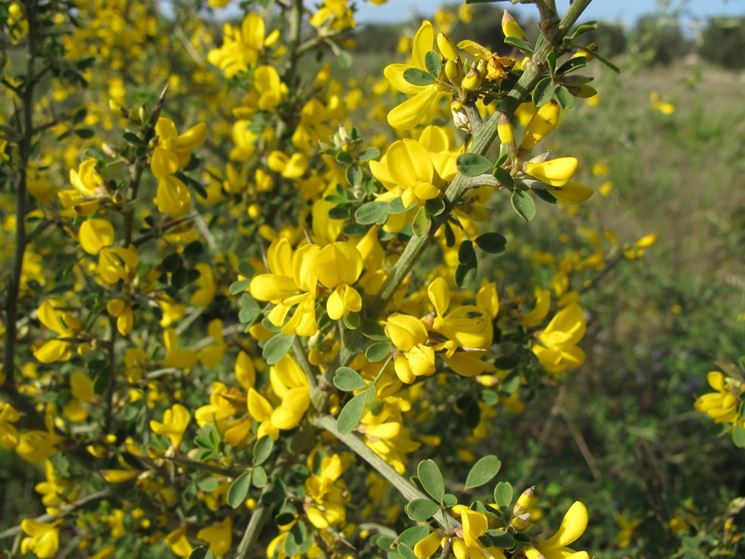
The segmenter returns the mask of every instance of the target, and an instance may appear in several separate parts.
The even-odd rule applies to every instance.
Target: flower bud
[[[469,119],[462,105],[459,101],[453,101],[451,104],[451,112],[454,125],[457,129],[467,132],[471,131],[470,130]]]
[[[455,60],[450,60],[450,59],[446,61],[445,68],[445,74],[450,82],[456,84],[460,82],[463,77],[462,66]]]
[[[461,82],[461,86],[464,90],[469,91],[473,91],[477,90],[480,86],[482,81],[482,76],[475,68],[471,68],[469,72]]]
[[[437,40],[437,45],[440,52],[447,60],[456,60],[459,58],[457,49],[453,43],[446,35],[442,33],[438,33]]]
[[[526,38],[524,32],[512,15],[506,10],[503,13],[501,25],[504,36],[512,38],[522,39]]]
[[[509,120],[505,114],[501,114],[497,126],[497,130],[500,141],[503,144],[512,144],[514,140],[513,130],[511,124]]]

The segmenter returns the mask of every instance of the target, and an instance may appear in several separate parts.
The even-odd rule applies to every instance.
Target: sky
[[[436,8],[445,3],[454,4],[454,0],[447,2],[440,0],[390,0],[382,6],[377,6],[363,0],[358,2],[359,9],[356,18],[359,23],[382,22],[395,22],[409,19],[418,12],[421,16],[432,14]],[[654,11],[659,4],[654,0],[593,0],[583,15],[583,20],[596,20],[613,21],[631,25],[642,15]],[[745,0],[698,0],[672,1],[674,5],[686,4],[686,16],[697,19],[713,16],[745,16]],[[498,2],[498,6],[508,8],[518,14],[533,15],[536,9],[534,5],[513,5],[509,2]],[[569,0],[556,0],[561,13],[569,5]]]

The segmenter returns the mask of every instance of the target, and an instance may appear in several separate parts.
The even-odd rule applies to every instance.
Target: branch
[[[234,555],[234,559],[248,559],[251,555],[251,549],[257,541],[264,523],[267,519],[270,512],[270,508],[264,504],[259,504],[252,514],[246,529]],[[265,489],[260,495],[259,502],[266,491]]]
[[[337,430],[335,418],[328,415],[324,415],[311,420],[314,424],[332,434],[371,466],[392,485],[393,485],[408,502],[417,499],[430,499],[405,478],[396,472],[391,466],[364,444],[360,438],[350,433],[342,433]],[[434,518],[437,523],[446,530],[450,530],[459,527],[460,523],[442,510],[435,514]]]
[[[94,504],[113,495],[110,489],[105,489],[100,491],[92,493],[82,498],[68,506],[62,509],[56,515],[44,514],[33,519],[38,522],[47,522],[58,519],[62,517],[67,516],[89,505]],[[16,536],[22,532],[20,525],[0,532],[0,539],[4,539]]]

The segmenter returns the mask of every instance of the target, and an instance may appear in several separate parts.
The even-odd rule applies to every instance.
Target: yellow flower
[[[247,96],[243,99],[243,106],[237,108],[233,110],[234,117],[243,119],[248,118],[258,110],[262,110],[266,111],[271,110],[278,106],[282,100],[287,94],[287,87],[281,80],[278,72],[273,66],[263,65],[256,68],[251,86]]]
[[[528,559],[590,559],[586,551],[577,552],[567,547],[581,537],[587,527],[588,519],[587,509],[581,501],[575,501],[565,515],[558,530],[549,538],[543,541],[535,543],[533,547],[524,552]]]
[[[179,557],[188,557],[192,550],[192,546],[186,535],[186,526],[181,526],[166,535],[165,540],[166,543],[174,554]]]
[[[362,307],[362,300],[360,295],[351,285],[356,282],[362,272],[363,264],[362,256],[352,243],[336,242],[327,245],[318,252],[313,261],[312,272],[323,286],[329,289],[334,289],[327,299],[327,310],[329,317],[333,320],[339,320],[350,312],[360,311]]]
[[[577,170],[578,162],[576,158],[572,157],[563,157],[541,162],[526,162],[524,165],[524,171],[528,174],[541,181],[552,186],[560,187],[566,185]]]
[[[61,203],[64,208],[75,208],[80,214],[86,215],[98,208],[98,201],[109,196],[103,178],[96,169],[97,160],[88,157],[79,164],[78,170],[70,169],[69,176],[73,189],[61,190],[58,195]]]
[[[450,290],[444,278],[438,277],[429,286],[427,291],[429,299],[435,309],[436,315],[433,321],[432,330],[443,335],[456,342],[463,348],[469,348],[486,349],[491,345],[493,334],[491,317],[482,309],[474,305],[465,305],[459,306],[447,313],[450,306]]]
[[[189,369],[195,366],[197,362],[197,353],[190,350],[181,350],[177,332],[173,328],[169,328],[164,331],[164,346],[167,353],[166,357],[162,362],[163,367],[172,367],[182,369]]]
[[[79,236],[79,242],[84,251],[92,255],[98,254],[102,248],[109,246],[114,242],[114,228],[107,219],[89,218],[80,225]]]
[[[270,368],[270,383],[275,394],[279,401],[279,405],[274,407],[267,398],[251,387],[248,394],[248,410],[253,419],[261,423],[257,433],[258,438],[268,435],[277,440],[280,430],[291,430],[298,426],[310,404],[310,390],[305,376],[295,361],[290,356],[286,356]]]
[[[47,299],[38,307],[37,314],[39,320],[44,326],[53,331],[61,338],[74,338],[83,327],[83,323],[68,311],[56,309],[63,304],[59,301]],[[53,338],[34,350],[34,355],[37,360],[43,363],[50,363],[69,359],[72,345],[70,342]]]
[[[676,109],[675,105],[671,103],[663,101],[661,99],[659,92],[653,90],[650,94],[650,103],[653,108],[657,111],[665,115],[670,115],[674,113]]]
[[[24,538],[21,543],[21,553],[25,554],[31,552],[37,557],[41,559],[50,558],[55,556],[59,548],[59,530],[55,523],[45,523],[30,519],[24,519],[21,523],[21,528],[28,537]]]
[[[630,545],[637,527],[642,523],[641,519],[630,520],[625,514],[621,514],[616,517],[616,522],[619,526],[619,530],[616,536],[616,543],[619,549],[627,549]]]
[[[533,344],[532,350],[543,366],[550,374],[560,375],[570,369],[580,367],[585,359],[584,351],[576,345],[585,334],[586,322],[583,311],[578,304],[573,303],[558,312],[549,323],[546,328],[537,335],[537,343]]]
[[[532,113],[532,117],[526,126],[522,141],[520,145],[520,149],[526,151],[530,150],[543,139],[551,133],[559,124],[561,112],[561,108],[558,102],[553,100],[537,109],[532,103],[526,103],[521,106],[521,110]]]
[[[15,449],[18,454],[25,460],[31,463],[36,464],[43,462],[49,458],[56,450],[56,446],[60,443],[62,439],[54,433],[47,431],[29,431],[22,434]]]
[[[176,449],[180,446],[184,433],[190,421],[191,416],[187,408],[180,404],[176,404],[164,412],[162,423],[155,420],[150,420],[150,427],[155,434],[167,436],[170,440],[172,447]]]
[[[227,516],[224,520],[216,522],[200,530],[197,534],[197,538],[208,543],[209,548],[216,557],[220,557],[226,555],[232,544],[232,517]]]
[[[153,201],[159,212],[174,218],[181,217],[188,213],[191,208],[191,196],[189,191],[185,184],[179,179],[173,176],[166,175],[158,180],[156,195]]]
[[[98,276],[105,284],[114,284],[121,280],[126,281],[130,280],[134,274],[136,268],[139,261],[139,256],[133,244],[128,247],[106,247],[100,250],[98,254],[99,257],[97,267]]]
[[[431,22],[424,20],[419,28],[414,38],[411,59],[409,64],[389,64],[384,70],[385,77],[396,90],[411,97],[389,112],[387,118],[389,124],[393,127],[400,130],[406,130],[414,127],[425,119],[432,104],[440,93],[440,88],[437,83],[421,86],[409,83],[404,77],[404,72],[411,67],[426,71],[425,60],[426,53],[434,49],[434,32]]]
[[[109,315],[116,318],[117,330],[121,335],[126,336],[132,329],[134,322],[134,316],[131,306],[124,300],[120,298],[114,298],[108,302],[106,308]]]
[[[320,530],[343,523],[345,519],[345,497],[346,489],[340,479],[343,469],[342,460],[338,454],[323,456],[320,464],[319,473],[311,476],[305,481],[306,497],[305,511],[309,521]],[[312,468],[313,458],[312,454],[308,458],[309,467]]]
[[[429,335],[423,322],[417,318],[406,314],[396,313],[389,316],[385,323],[385,331],[387,336],[393,344],[402,353],[394,358],[394,369],[399,379],[403,382],[409,384],[413,383],[417,376],[428,376],[435,373],[435,356],[434,349],[426,344],[428,340]]]
[[[404,207],[408,208],[414,204],[422,204],[428,200],[438,197],[441,193],[440,187],[445,183],[436,170],[430,153],[420,141],[409,139],[404,139],[393,142],[380,161],[370,161],[370,169],[373,175],[390,191],[401,196]]]
[[[710,387],[714,389],[714,392],[704,394],[697,398],[694,405],[696,410],[708,414],[716,423],[734,423],[738,420],[739,398],[744,389],[742,383],[732,378],[725,376],[721,371],[710,371],[707,375],[707,381]]]
[[[227,24],[223,26],[223,44],[220,48],[209,51],[208,58],[210,63],[219,67],[224,72],[226,77],[230,78],[256,64],[262,51],[279,37],[276,32],[265,38],[265,24],[263,18],[255,13],[249,13],[243,20],[240,28]]]
[[[10,403],[0,403],[0,448],[12,449],[18,444],[19,438],[18,431],[12,424],[16,422],[20,419],[20,415]]]
[[[249,290],[252,296],[260,301],[270,301],[275,305],[268,317],[271,323],[280,328],[283,333],[304,336],[313,336],[318,330],[315,314],[315,294],[317,279],[313,271],[315,256],[321,251],[319,246],[312,244],[306,244],[293,251],[288,241],[283,237],[272,243],[267,252],[267,262],[271,273],[259,274],[252,279]],[[285,323],[285,318],[293,307],[295,310],[290,320]]]
[[[207,307],[214,298],[217,291],[213,273],[211,266],[205,263],[196,263],[195,268],[200,274],[195,282],[197,289],[191,297],[190,301],[192,305],[203,307]]]

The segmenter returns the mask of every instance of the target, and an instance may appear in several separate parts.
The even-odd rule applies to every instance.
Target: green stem
[[[314,424],[332,434],[371,466],[392,485],[393,485],[408,502],[417,499],[430,499],[405,478],[398,473],[386,462],[369,448],[360,438],[353,434],[339,432],[336,426],[336,419],[327,415],[323,415],[312,420]],[[435,521],[447,531],[460,526],[459,522],[440,510],[434,517]]]
[[[234,556],[235,559],[246,559],[251,556],[251,550],[257,541],[262,528],[270,513],[270,508],[264,504],[259,504],[252,514],[248,524]],[[262,491],[262,496],[265,494]]]

